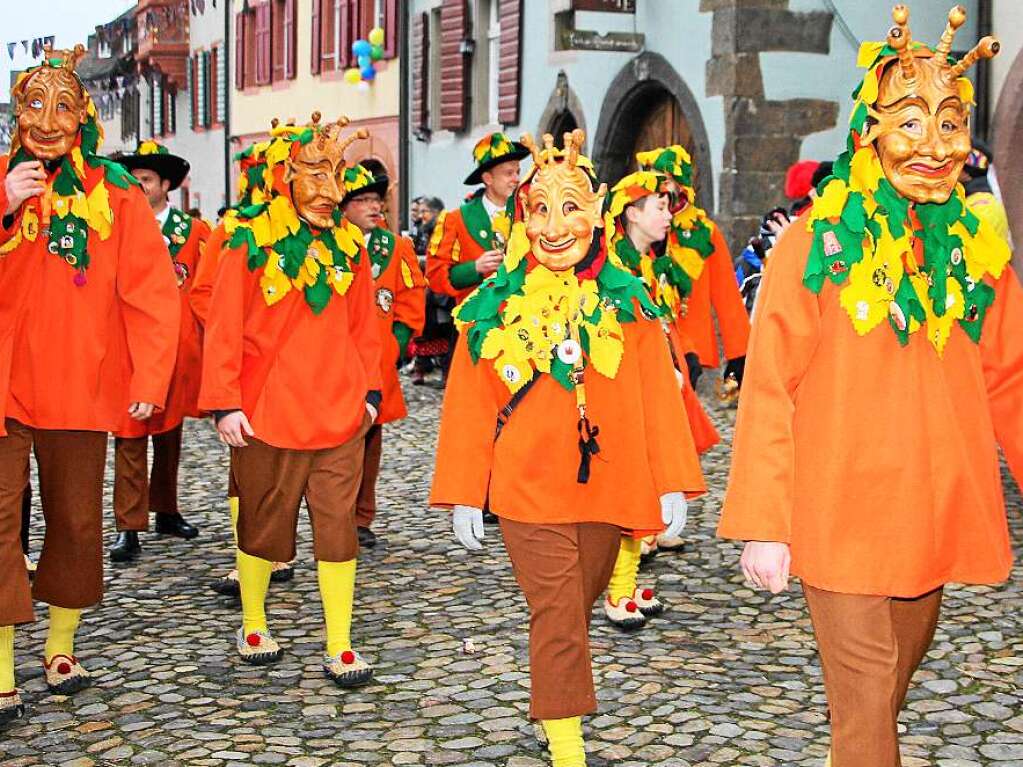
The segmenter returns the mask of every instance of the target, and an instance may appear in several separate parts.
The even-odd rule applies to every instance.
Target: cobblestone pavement
[[[211,592],[210,581],[231,566],[229,519],[223,493],[226,457],[207,424],[190,424],[182,473],[183,509],[203,530],[195,544],[146,536],[142,559],[133,567],[108,567],[106,601],[87,614],[76,649],[95,676],[95,686],[70,700],[47,694],[39,666],[46,621],[17,632],[18,679],[29,707],[29,717],[0,735],[0,762],[5,765],[292,765],[428,765],[540,767],[546,763],[527,723],[528,688],[526,614],[496,528],[488,528],[485,554],[471,557],[453,542],[445,514],[425,509],[440,394],[433,389],[409,387],[411,418],[386,434],[378,531],[383,542],[360,560],[355,643],[378,667],[375,683],[358,691],[340,691],[320,672],[321,612],[305,522],[294,581],[272,585],[267,614],[287,655],[270,670],[242,665],[235,658],[231,640],[239,622],[239,606]],[[712,537],[729,462],[727,449],[719,447],[703,460],[712,492],[690,515],[691,547],[681,555],[659,555],[641,577],[656,581],[670,610],[637,635],[621,635],[596,615],[592,640],[601,709],[587,724],[592,766],[823,765],[827,742],[823,695],[803,599],[797,590],[772,599],[748,590],[736,570],[738,547]],[[949,590],[943,621],[904,714],[904,765],[1023,767],[1023,569],[1017,567],[1009,586]],[[1006,481],[1017,556],[1023,540],[1022,502],[1013,481]],[[730,436],[731,411],[715,411],[720,428]],[[462,652],[470,637],[477,652]]]

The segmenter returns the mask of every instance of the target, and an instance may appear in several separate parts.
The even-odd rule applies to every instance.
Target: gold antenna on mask
[[[536,144],[531,134],[527,133],[521,135],[520,142],[530,151],[534,164],[538,166],[542,164],[542,157],[540,148]]]
[[[351,144],[358,140],[369,139],[369,132],[364,128],[362,128],[357,130],[353,133],[337,142],[339,151],[343,154]]]
[[[896,50],[904,79],[911,84],[916,81],[916,66],[911,48],[912,37],[908,26],[909,10],[907,6],[900,4],[893,8],[892,17],[895,24],[888,33],[888,44]]]
[[[1000,42],[994,37],[988,36],[983,39],[957,63],[949,69],[947,77],[950,81],[954,81],[960,77],[980,59],[991,59],[1000,52]]]
[[[948,15],[948,22],[945,30],[936,48],[936,54],[940,62],[945,62],[951,52],[955,36],[959,28],[965,23],[967,16],[966,9],[961,5],[957,5],[951,9]]]

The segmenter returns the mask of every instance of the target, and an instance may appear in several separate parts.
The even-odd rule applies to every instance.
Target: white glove
[[[371,422],[375,422],[377,418],[378,414],[377,408],[369,402],[365,402],[365,407],[368,414],[370,416]]]
[[[686,526],[688,514],[688,508],[686,499],[682,491],[663,494],[660,499],[662,520],[666,527],[663,536],[667,538],[679,537]]]
[[[455,505],[453,511],[453,531],[457,540],[468,550],[481,550],[483,547],[481,543],[484,537],[483,513],[481,509],[469,506]]]

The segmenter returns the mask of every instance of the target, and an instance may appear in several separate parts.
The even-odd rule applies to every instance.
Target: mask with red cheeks
[[[578,132],[566,135],[566,148],[564,152],[554,149],[552,136],[545,135],[546,150],[539,150],[528,135],[521,140],[533,152],[536,168],[530,179],[525,201],[525,228],[532,255],[541,264],[553,271],[562,271],[572,268],[584,259],[590,250],[595,230],[602,227],[601,210],[605,188],[594,190],[592,181],[585,169],[577,165],[584,134]]]

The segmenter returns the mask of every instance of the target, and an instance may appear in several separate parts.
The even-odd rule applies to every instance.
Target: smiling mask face
[[[44,162],[55,160],[67,155],[73,147],[81,127],[87,120],[87,101],[85,93],[71,67],[45,65],[32,74],[14,90],[14,112],[17,122],[17,139],[21,147],[32,157]]]

